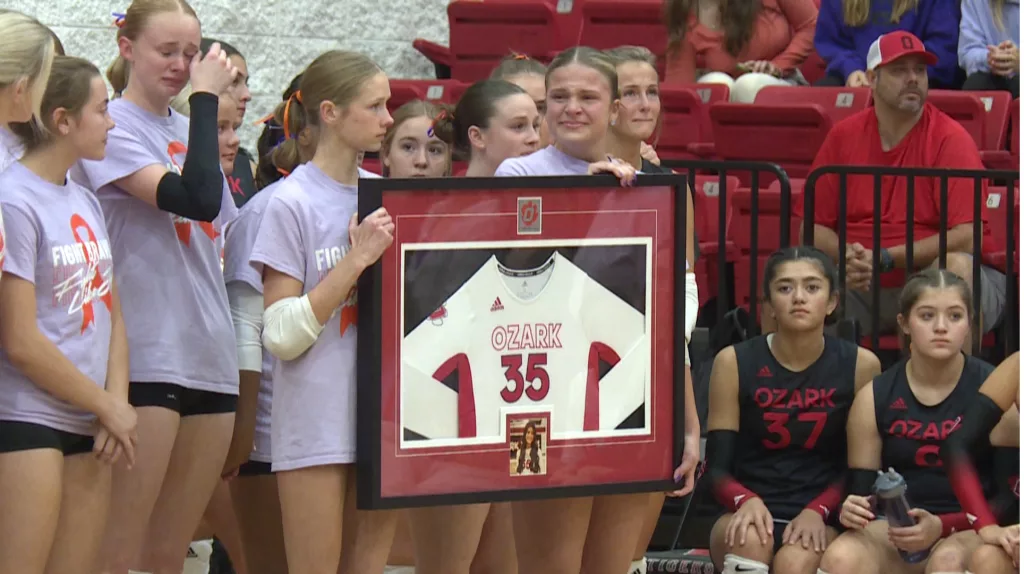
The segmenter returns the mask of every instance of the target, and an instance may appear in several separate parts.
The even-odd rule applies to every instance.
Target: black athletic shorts
[[[47,448],[61,451],[65,457],[79,454],[92,452],[94,443],[94,437],[72,433],[55,429],[39,424],[15,421],[0,421],[0,453],[5,453]]]
[[[190,389],[173,383],[143,382],[131,382],[129,388],[129,403],[135,407],[162,407],[176,412],[183,417],[213,414],[234,413],[237,407],[237,395]]]
[[[239,467],[238,474],[239,477],[265,476],[273,474],[271,467],[271,463],[250,460]]]

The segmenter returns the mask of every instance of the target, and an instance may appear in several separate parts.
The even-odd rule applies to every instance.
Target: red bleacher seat
[[[986,263],[1006,271],[1006,254],[1005,250],[1008,237],[1008,231],[1006,225],[1006,219],[1009,200],[1007,188],[1002,186],[988,186],[988,195],[985,199],[985,208],[987,212],[987,220],[993,243],[997,246],[998,251],[987,259]],[[1014,221],[1019,222],[1020,196],[1019,185],[1014,188],[1013,200],[1014,212]],[[1019,255],[1020,249],[1020,227],[1019,223],[1013,229],[1015,245],[1014,247],[1015,255]],[[1019,267],[1015,270],[1019,272]]]
[[[644,46],[658,57],[658,70],[660,75],[664,76],[664,54],[668,42],[667,31],[662,19],[662,4],[660,0],[582,0],[582,26],[579,44],[599,49],[607,49],[625,45]]]
[[[825,76],[826,72],[826,64],[822,58],[818,55],[816,51],[812,49],[811,53],[805,61],[799,68],[805,79],[809,84],[813,85],[816,81]]]
[[[962,125],[974,140],[979,150],[985,149],[986,117],[985,106],[975,93],[971,93],[949,90],[930,90],[928,96],[928,101]]]
[[[985,132],[985,142],[983,150],[1005,150],[1007,133],[1009,126],[1012,97],[1010,93],[1005,91],[987,91],[983,92],[963,92],[977,97],[982,103],[986,113]]]
[[[1021,130],[1020,129],[1020,111],[1021,103],[1019,98],[1013,101],[1011,105],[1011,126],[1012,124],[1010,147],[1011,154],[1014,158],[1014,162],[1019,168]]]
[[[719,249],[725,249],[727,262],[735,261],[739,256],[739,252],[730,238],[733,217],[732,200],[740,185],[739,178],[730,175],[726,179],[726,223],[725,234],[726,240],[724,244],[719,243],[719,210],[720,184],[718,176],[709,176],[699,175],[695,177],[694,210],[695,231],[699,242],[700,256],[695,269],[701,306],[710,299],[717,295],[719,282],[724,276],[724,270],[719,269],[717,259]]]
[[[659,156],[664,159],[696,159],[694,155],[689,152],[688,147],[692,144],[711,141],[711,133],[705,130],[707,123],[707,107],[696,92],[690,88],[671,85],[662,85],[660,91],[661,115],[661,126],[656,145]]]
[[[694,92],[703,104],[697,117],[700,122],[699,133],[699,139],[686,144],[686,158],[697,158],[710,159],[715,156],[715,135],[711,128],[711,116],[708,112],[711,104],[721,101],[729,101],[729,87],[724,84],[671,84],[672,88],[688,88]],[[671,85],[669,84],[662,84],[663,89]],[[661,107],[665,108],[664,102]]]
[[[471,84],[457,81],[452,81],[446,95],[446,101],[454,106],[456,105],[466,90]]]
[[[780,248],[781,227],[781,183],[775,180],[770,185],[761,187],[758,196],[758,212],[757,225],[752,225],[753,218],[752,207],[753,191],[748,188],[739,188],[733,196],[733,205],[735,210],[732,237],[741,255],[734,268],[734,292],[737,305],[746,305],[749,300],[750,279],[749,260],[755,255],[752,251],[752,233],[757,232],[758,286],[766,257]],[[797,202],[803,202],[803,180],[799,180],[800,186],[791,186],[790,223],[790,245],[797,245],[799,241],[799,230],[802,220],[793,215],[792,206]]]
[[[448,103],[448,92],[456,82],[445,80],[410,80],[390,79],[391,97],[388,101],[387,105],[389,112],[393,112],[397,108],[409,101],[418,99]]]
[[[755,98],[755,103],[759,104],[780,105],[789,105],[803,103],[811,103],[820,105],[828,114],[834,123],[862,110],[867,106],[871,99],[870,88],[810,87],[801,87],[797,89],[785,86],[769,86],[760,90]]]
[[[507,0],[482,2],[478,0],[456,0],[448,5],[449,29],[449,46],[445,47],[423,39],[414,40],[413,46],[433,62],[450,68],[451,79],[469,82],[485,79],[502,58],[512,52],[521,53],[543,61],[548,61],[552,55],[568,45],[563,21],[557,17],[556,8],[551,3],[526,0]]]
[[[727,161],[765,161],[777,163],[792,177],[806,177],[817,152],[832,126],[832,120],[821,105],[807,103],[803,104],[777,105],[730,103],[717,103],[710,106],[709,110],[713,132],[715,156]],[[762,173],[759,180],[762,185],[769,185],[775,178],[767,173]],[[750,173],[744,173],[740,180],[744,186],[750,185]]]
[[[1020,100],[1010,100],[1010,94],[1006,92],[985,92],[978,94],[984,103],[989,94],[1000,94],[993,97],[991,109],[988,113],[988,123],[986,127],[986,138],[989,142],[989,149],[982,150],[982,159],[986,167],[990,169],[1007,170],[1019,170],[1019,148],[1020,137],[1019,124]],[[1006,102],[1006,117],[1002,120],[993,114],[997,112],[1001,103],[1000,98]],[[1006,146],[1005,137],[1007,129],[1009,123],[1010,134],[1009,151]],[[1003,139],[999,142],[993,142],[993,130],[996,135],[1002,135]]]

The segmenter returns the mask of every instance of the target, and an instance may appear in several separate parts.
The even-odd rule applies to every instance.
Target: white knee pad
[[[722,574],[742,574],[746,573],[759,574],[769,574],[769,566],[761,562],[748,559],[732,554],[725,554]]]
[[[638,560],[634,560],[630,565],[628,572],[628,574],[647,574],[647,561],[645,557]]]

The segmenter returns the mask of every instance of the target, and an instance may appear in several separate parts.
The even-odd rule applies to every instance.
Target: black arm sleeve
[[[1019,449],[1011,447],[995,447],[993,454],[993,472],[996,483],[996,493],[990,504],[1000,524],[1005,525],[1019,523],[1019,480],[1020,464]]]
[[[874,484],[878,474],[877,470],[871,470],[854,468],[848,470],[846,491],[848,495],[869,496],[873,494],[874,490]]]
[[[713,430],[708,432],[706,446],[707,472],[713,483],[724,477],[731,477],[733,471],[732,467],[739,433],[731,430]]]
[[[980,444],[988,443],[988,437],[1003,415],[1003,411],[991,398],[979,392],[967,408],[962,418],[963,424],[948,436],[940,448],[940,454],[944,467],[948,470],[954,468],[954,463],[959,459],[969,458],[971,449]]]
[[[180,175],[168,171],[158,183],[156,200],[159,209],[193,220],[211,222],[219,215],[223,196],[224,176],[220,170],[217,120],[219,97],[204,91],[190,95],[190,113],[189,140],[185,161]]]

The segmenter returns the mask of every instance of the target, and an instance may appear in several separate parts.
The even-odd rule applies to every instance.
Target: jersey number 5
[[[510,354],[501,356],[501,363],[505,370],[505,376],[507,381],[512,383],[511,388],[507,385],[501,392],[501,398],[508,403],[515,403],[519,401],[524,393],[532,401],[542,401],[548,393],[550,384],[549,374],[545,368],[547,359],[547,353],[534,353],[526,356],[526,362],[525,377],[522,371],[523,361],[523,354]]]
[[[792,438],[787,425],[791,416],[787,413],[771,412],[765,412],[763,416],[768,432],[778,437],[777,440],[762,439],[762,444],[769,449],[782,449],[788,447],[791,443]],[[805,449],[813,449],[827,421],[828,414],[824,412],[804,412],[797,415],[797,420],[801,422],[810,422],[814,425],[804,445]]]

